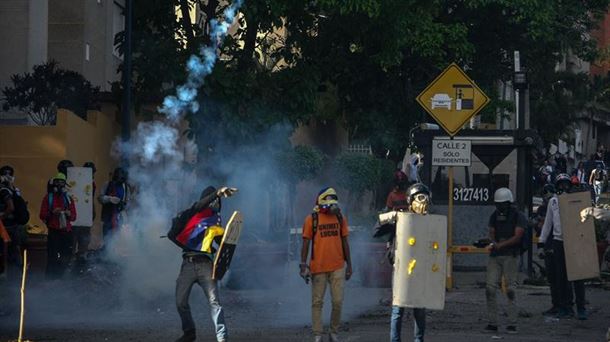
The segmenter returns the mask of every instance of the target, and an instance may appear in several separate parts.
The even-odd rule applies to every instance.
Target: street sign
[[[432,149],[432,166],[471,166],[471,140],[453,140],[433,140]]]
[[[419,103],[443,128],[450,136],[454,136],[464,125],[469,120],[481,110],[490,100],[472,80],[453,62],[416,98]]]

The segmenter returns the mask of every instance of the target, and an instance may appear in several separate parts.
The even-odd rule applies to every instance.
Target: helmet
[[[58,163],[57,167],[57,171],[61,173],[67,174],[67,168],[72,167],[74,166],[73,162],[69,160],[62,160]]]
[[[565,173],[561,173],[557,175],[555,179],[555,186],[558,187],[562,182],[566,182],[569,186],[571,184],[571,180],[569,175]]]
[[[513,203],[513,196],[511,190],[505,187],[504,187],[497,189],[494,194],[494,202],[496,203],[509,202]]]
[[[407,201],[410,205],[412,203],[416,195],[420,194],[424,194],[428,196],[428,197],[432,197],[428,187],[425,184],[421,183],[415,183],[408,188],[407,193]]]
[[[92,173],[95,173],[96,171],[96,167],[94,163],[92,162],[85,162],[83,165],[83,167],[87,167],[92,169]]]
[[[52,181],[59,180],[66,182],[67,180],[66,175],[63,173],[59,172],[51,179]]]
[[[13,167],[9,165],[5,165],[0,168],[0,175],[8,175],[12,176],[14,175],[14,171]]]
[[[542,193],[545,196],[550,194],[554,194],[556,193],[556,189],[554,185],[550,184],[546,184],[543,186]]]

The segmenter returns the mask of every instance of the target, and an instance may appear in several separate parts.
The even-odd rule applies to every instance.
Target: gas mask
[[[59,180],[54,180],[52,184],[53,184],[53,192],[59,193],[62,192],[66,192],[66,183],[63,181]]]
[[[10,185],[14,183],[14,176],[8,175],[10,174],[0,175],[0,183],[7,185]]]
[[[422,215],[426,215],[428,212],[429,205],[430,201],[430,197],[427,194],[421,193],[417,194],[415,194],[412,199],[410,204],[411,206],[411,210],[415,213]]]
[[[314,207],[314,211],[322,213],[332,214],[336,214],[340,213],[340,208],[338,204],[338,197],[335,190],[332,188],[326,188],[320,192],[316,201],[316,206]]]
[[[510,202],[496,202],[495,205],[497,210],[500,214],[505,215],[507,214],[510,208],[511,204]]]

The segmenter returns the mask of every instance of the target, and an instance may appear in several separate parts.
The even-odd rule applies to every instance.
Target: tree
[[[58,108],[66,108],[82,118],[86,119],[87,110],[97,108],[99,88],[94,86],[79,73],[59,68],[57,62],[51,61],[47,63],[34,66],[32,73],[16,74],[11,76],[12,86],[5,87],[2,91],[5,97],[4,111],[14,107],[26,111],[34,123],[38,125],[51,125],[55,123]]]
[[[585,60],[592,60],[597,54],[595,43],[589,34],[608,7],[608,1],[478,0],[471,1],[439,0],[425,2],[410,0],[322,0],[314,1],[249,0],[242,6],[238,29],[225,42],[219,52],[222,56],[200,93],[201,111],[189,117],[200,144],[214,143],[212,138],[220,128],[236,143],[247,143],[259,132],[278,122],[300,123],[336,121],[348,129],[350,138],[369,142],[377,155],[390,149],[390,157],[398,161],[408,143],[408,132],[414,123],[431,120],[414,100],[420,91],[451,62],[457,62],[493,100],[483,111],[485,118],[493,118],[499,109],[512,109],[511,104],[497,99],[497,82],[512,79],[512,51],[520,50],[531,81],[532,108],[541,108],[554,91],[547,80],[564,76],[554,72],[557,63],[569,50]],[[166,1],[136,2],[136,29],[143,32],[134,48],[134,76],[138,78],[136,96],[163,94],[181,81],[186,57],[209,39],[207,31],[209,21],[220,14],[226,3],[217,1],[179,0]],[[176,16],[176,7],[182,11],[196,5],[203,9],[202,28]],[[548,119],[549,112],[533,113],[534,121],[549,137],[560,135],[568,127],[556,125],[550,132],[541,123]],[[572,110],[578,107],[575,101],[568,106]],[[567,111],[562,111],[563,119],[569,119]],[[182,40],[176,44],[175,35]]]

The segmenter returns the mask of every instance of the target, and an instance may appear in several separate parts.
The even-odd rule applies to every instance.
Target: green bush
[[[314,147],[310,146],[295,146],[295,147],[279,152],[276,157],[277,166],[288,182],[295,184],[301,181],[313,179],[319,175],[322,169],[326,159],[325,155],[321,151]]]
[[[363,192],[368,190],[375,191],[379,185],[387,181],[387,178],[392,176],[392,162],[384,159],[379,159],[371,155],[348,152],[344,152],[337,157],[333,163],[333,172],[338,185],[357,195],[361,195]]]

